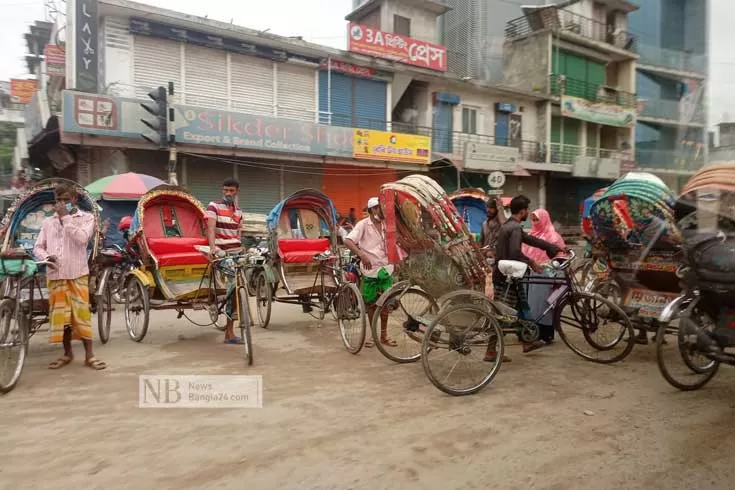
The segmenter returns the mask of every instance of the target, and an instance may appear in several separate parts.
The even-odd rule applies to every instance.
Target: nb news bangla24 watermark
[[[139,375],[139,408],[262,408],[262,376],[250,375],[213,375],[209,376],[191,375]]]

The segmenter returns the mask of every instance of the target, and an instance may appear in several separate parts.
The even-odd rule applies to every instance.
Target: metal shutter
[[[319,91],[320,123],[344,127],[353,127],[353,79],[343,74],[332,72],[330,83],[328,71],[320,71],[319,76]],[[330,87],[331,89],[331,101],[327,100],[330,96]]]
[[[251,163],[238,166],[238,177],[241,187],[239,202],[243,212],[267,214],[281,200],[280,195],[280,173],[274,165],[261,166]]]
[[[225,178],[233,176],[233,165],[234,164],[204,157],[192,158],[187,157],[187,179],[186,186],[201,202],[203,206],[207,206],[210,201],[221,198],[221,193],[222,183]]]
[[[158,86],[167,86],[168,82],[174,82],[175,87],[181,88],[181,58],[180,43],[142,36],[134,36],[133,49],[133,78],[136,89],[136,97],[147,98],[147,94],[152,89]]]
[[[168,173],[167,169],[168,161],[168,153],[161,151],[133,150],[126,150],[125,153],[130,171],[150,175],[156,177],[166,182],[168,181]]]
[[[273,91],[274,81],[274,75],[273,62],[239,54],[231,54],[231,87],[232,111],[258,115],[273,115],[274,107],[274,95]]]
[[[387,83],[382,81],[354,78],[354,118],[354,127],[382,130],[386,128]]]
[[[346,216],[351,208],[355,208],[359,217],[369,198],[378,196],[382,184],[397,181],[396,170],[381,168],[348,166],[344,165],[328,165],[324,167],[323,186],[323,192],[332,200],[339,214]]]
[[[277,65],[277,105],[278,109],[277,116],[280,118],[293,119],[312,122],[316,120],[315,110],[316,106],[315,81],[316,71],[310,68],[282,63]]]
[[[303,189],[309,188],[321,191],[322,185],[323,166],[315,163],[304,163],[284,162],[283,172],[284,172],[284,197]]]
[[[186,104],[203,107],[228,110],[227,89],[227,69],[226,52],[188,44],[185,47],[185,65],[184,98]]]

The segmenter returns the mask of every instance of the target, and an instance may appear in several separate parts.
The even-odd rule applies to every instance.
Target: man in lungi
[[[89,305],[89,294],[88,281],[89,275],[87,247],[94,234],[94,215],[77,208],[77,193],[73,186],[61,183],[55,188],[55,214],[45,219],[41,227],[34,249],[34,254],[38,260],[49,261],[46,272],[49,292],[49,320],[51,328],[50,342],[63,344],[64,354],[49,365],[49,369],[58,369],[70,363],[74,358],[71,345],[72,340],[81,340],[85,350],[85,365],[95,370],[106,369],[106,363],[96,358],[93,353],[93,335]]]
[[[366,306],[369,319],[371,323],[376,309],[376,302],[382,293],[391,287],[394,282],[394,266],[389,263],[385,238],[384,216],[377,197],[373,197],[368,200],[367,207],[368,217],[357,222],[351,232],[345,237],[344,242],[347,247],[361,259],[360,267],[362,275],[362,293]],[[397,346],[396,342],[388,337],[387,328],[389,309],[384,309],[381,316],[381,331],[380,338],[366,341],[366,347],[373,347],[376,340],[386,345]]]

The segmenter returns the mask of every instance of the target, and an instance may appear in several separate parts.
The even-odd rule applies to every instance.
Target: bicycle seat
[[[518,279],[524,277],[526,273],[528,268],[528,264],[519,261],[509,260],[500,260],[498,263],[498,269],[504,276]]]

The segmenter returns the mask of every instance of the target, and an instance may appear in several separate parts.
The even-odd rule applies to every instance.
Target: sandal
[[[92,368],[90,369],[98,370],[102,370],[106,368],[107,366],[105,362],[98,359],[94,357],[90,358],[85,361],[85,366]]]
[[[389,338],[384,338],[386,339],[381,339],[381,343],[388,346],[394,347],[398,345],[398,344],[396,341]]]
[[[544,347],[546,345],[541,341],[537,341],[532,343],[523,345],[523,353],[529,353],[535,350],[537,350]]]
[[[487,353],[486,353],[483,360],[487,362],[496,362],[497,360],[497,352],[489,352]],[[503,364],[504,363],[512,362],[511,358],[507,356],[503,355],[502,360]]]
[[[364,347],[367,348],[373,348],[375,345],[374,341],[370,340],[366,340]]]
[[[73,357],[64,355],[59,358],[55,361],[49,364],[48,369],[52,369],[54,370],[59,369],[69,364],[73,361]]]

